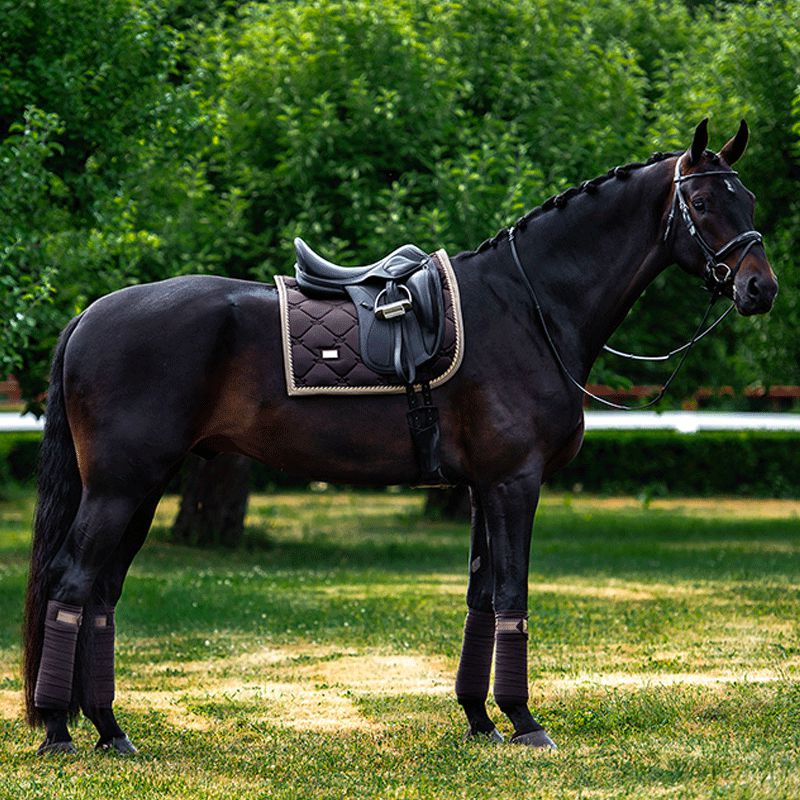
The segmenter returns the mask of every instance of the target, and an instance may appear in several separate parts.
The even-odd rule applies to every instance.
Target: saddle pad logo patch
[[[350,297],[309,297],[302,293],[293,277],[277,276],[276,281],[279,297],[285,377],[288,395],[357,393],[364,394],[399,394],[405,392],[405,387],[395,376],[378,374],[365,365],[360,350],[358,317]],[[464,336],[459,294],[455,276],[446,253],[440,249],[433,256],[442,279],[445,309],[445,327],[442,345],[437,355],[418,369],[417,382],[428,381],[434,388],[451,378],[460,365],[463,354]]]

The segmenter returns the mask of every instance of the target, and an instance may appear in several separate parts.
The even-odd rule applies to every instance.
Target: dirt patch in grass
[[[453,691],[454,674],[445,660],[414,655],[367,655],[349,656],[308,666],[305,671],[310,679],[342,687],[350,692],[361,693],[400,694],[408,693],[419,694],[446,694]]]
[[[241,702],[264,701],[266,720],[288,727],[323,732],[339,729],[373,730],[374,723],[362,716],[353,701],[361,694],[448,694],[452,692],[453,670],[445,659],[411,655],[342,652],[329,646],[305,645],[291,648],[264,648],[241,656],[211,661],[161,662],[143,670],[146,676],[172,688],[167,691],[161,689],[124,691],[120,695],[121,704],[141,711],[154,710],[163,714],[171,724],[207,731],[216,722],[203,714],[203,704],[223,702],[234,705]]]
[[[800,501],[788,499],[755,499],[743,497],[717,497],[713,498],[663,498],[649,500],[648,509],[690,514],[694,516],[706,517],[756,519],[781,519],[800,517]],[[580,496],[572,496],[544,493],[542,506],[556,508],[567,505],[577,512],[633,510],[643,510],[642,502],[637,498],[628,496],[614,497]]]
[[[16,690],[0,690],[0,718],[9,720],[19,718],[23,715],[24,709],[22,693]]]
[[[634,690],[681,685],[702,686],[714,686],[737,683],[751,684],[772,682],[786,680],[786,675],[773,671],[762,670],[753,672],[735,674],[731,673],[587,673],[570,678],[546,679],[542,681],[537,681],[535,685],[556,690],[567,690],[590,687],[629,688]]]

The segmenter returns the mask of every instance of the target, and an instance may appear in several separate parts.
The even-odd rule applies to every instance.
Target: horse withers
[[[52,364],[25,619],[25,681],[28,720],[47,729],[39,752],[74,752],[67,722],[80,708],[99,730],[99,749],[136,752],[114,716],[114,612],[128,568],[144,541],[164,488],[188,452],[246,454],[278,469],[315,479],[367,485],[414,483],[418,469],[406,423],[406,399],[401,395],[288,396],[284,379],[278,300],[274,286],[210,276],[186,276],[117,291],[96,301],[63,330]],[[731,168],[746,148],[746,124],[717,154],[707,150],[707,125],[702,122],[686,152],[656,154],[645,163],[624,165],[551,199],[472,251],[452,258],[463,312],[464,346],[462,364],[450,380],[432,390],[441,421],[440,466],[452,482],[469,485],[472,501],[471,546],[466,625],[455,691],[469,722],[469,734],[501,738],[486,710],[492,660],[495,664],[494,698],[515,729],[511,742],[543,748],[555,747],[528,709],[527,654],[528,563],[533,520],[542,481],[575,457],[583,437],[582,387],[601,348],[649,283],[672,263],[732,299],[741,315],[769,312],[778,286],[753,223],[754,198]]]

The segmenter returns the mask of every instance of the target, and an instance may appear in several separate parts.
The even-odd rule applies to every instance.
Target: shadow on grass
[[[250,531],[254,546],[237,551],[196,549],[166,544],[159,530],[134,563],[119,610],[123,640],[158,637],[158,652],[164,657],[221,657],[229,653],[233,634],[254,635],[264,641],[308,640],[437,650],[449,654],[457,652],[467,578],[468,526],[426,521],[419,512],[390,511],[360,519],[356,513],[332,524],[312,510],[312,521],[288,536],[264,526]],[[580,512],[552,506],[544,508],[537,519],[531,558],[532,588],[564,579],[607,580],[674,585],[713,582],[721,593],[738,593],[741,600],[769,604],[769,613],[791,614],[796,610],[797,591],[788,591],[800,569],[800,531],[796,520],[709,519],[653,509]],[[546,589],[537,594],[533,614],[540,639],[582,644],[613,634],[620,642],[667,637],[674,628],[703,624],[704,607],[681,597],[638,599],[556,594]],[[0,568],[0,607],[9,610],[0,621],[0,648],[18,645],[26,564],[25,548],[14,547]],[[149,650],[138,646],[134,660]]]

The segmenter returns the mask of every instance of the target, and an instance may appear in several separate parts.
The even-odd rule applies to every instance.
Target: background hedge
[[[587,435],[581,452],[569,466],[555,476],[549,485],[560,489],[617,494],[688,495],[746,495],[793,498],[800,497],[800,473],[797,468],[797,455],[800,444],[800,433],[759,431],[678,433],[669,431],[593,431]]]
[[[581,452],[571,465],[556,475],[548,484],[552,488],[565,491],[616,494],[705,496],[710,495],[747,495],[763,497],[800,498],[800,472],[797,468],[797,455],[800,450],[800,432],[706,432],[683,434],[667,431],[592,431],[587,436]],[[38,433],[0,433],[0,494],[15,485],[33,485],[40,438]],[[304,486],[308,484],[255,462],[253,466],[252,489],[263,492],[278,486]],[[177,484],[170,491],[177,491]]]

